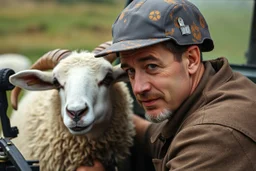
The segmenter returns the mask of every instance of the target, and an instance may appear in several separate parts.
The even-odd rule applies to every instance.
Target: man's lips
[[[148,107],[155,105],[156,101],[157,103],[158,98],[156,99],[142,100],[140,100],[140,102],[143,106]]]

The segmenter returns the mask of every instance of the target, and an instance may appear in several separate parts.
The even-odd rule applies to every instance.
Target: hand
[[[94,160],[94,165],[92,166],[82,166],[78,167],[76,171],[105,171],[104,167],[101,162],[100,162],[96,160],[95,162]]]

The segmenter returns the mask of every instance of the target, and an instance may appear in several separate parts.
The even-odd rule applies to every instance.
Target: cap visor
[[[100,57],[105,56],[109,54],[124,51],[133,50],[152,45],[169,40],[171,39],[169,38],[156,38],[152,39],[147,39],[131,40],[123,41],[115,43],[114,42],[111,46],[96,54],[95,57]]]

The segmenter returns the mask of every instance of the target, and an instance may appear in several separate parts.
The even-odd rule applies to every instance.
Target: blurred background
[[[103,42],[111,39],[111,26],[117,16],[126,4],[126,0],[0,0],[0,54],[7,53],[16,53],[24,55],[28,57],[33,61],[46,52],[55,48],[67,48],[72,50],[79,49],[91,50],[96,46]],[[197,5],[207,20],[211,33],[212,37],[215,42],[215,48],[214,52],[204,54],[204,59],[209,59],[221,56],[226,56],[230,62],[240,64],[246,62],[245,55],[248,47],[253,9],[253,0],[190,0]]]
[[[72,50],[80,49],[91,50],[98,45],[106,41],[111,40],[111,25],[124,7],[127,1],[125,0],[0,0],[0,54],[15,53],[28,57],[32,63],[39,57],[50,50],[57,48],[66,48]],[[231,64],[242,64],[246,63],[246,53],[248,49],[253,10],[253,0],[190,0],[199,7],[209,25],[210,31],[215,44],[215,48],[213,52],[203,53],[203,59],[211,59],[222,56],[227,57]],[[0,65],[2,60],[0,57]]]
[[[126,0],[0,0],[0,54],[7,53],[18,53],[29,57],[33,61],[35,60],[47,51],[57,48],[67,48],[72,50],[81,49],[91,50],[98,45],[106,41],[111,40],[111,26],[115,18],[125,5]]]

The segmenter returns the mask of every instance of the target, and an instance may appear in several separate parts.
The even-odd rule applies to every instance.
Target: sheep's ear
[[[117,82],[121,81],[128,82],[129,80],[129,78],[126,72],[119,66],[121,66],[120,64],[113,67],[113,75],[116,83]]]
[[[37,70],[23,70],[25,71],[21,71],[11,76],[10,75],[9,81],[14,85],[27,90],[47,90],[55,88],[52,82],[53,78],[52,77],[52,73],[48,72],[44,72]]]

